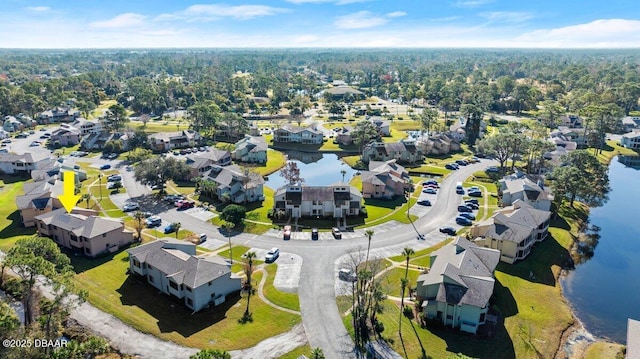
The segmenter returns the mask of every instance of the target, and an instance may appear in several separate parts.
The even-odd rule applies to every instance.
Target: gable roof
[[[525,177],[517,179],[511,178],[504,178],[499,181],[503,192],[507,192],[512,194],[522,192],[524,192],[525,198],[531,201],[544,200],[544,199],[553,200],[553,196],[549,192],[544,189],[542,183],[537,183],[525,176]]]
[[[494,282],[493,272],[499,261],[500,254],[498,250],[480,247],[462,237],[458,237],[455,241],[434,252],[431,256],[433,261],[432,265],[428,273],[420,275],[418,279],[418,285],[439,285],[436,300],[458,305],[465,304],[482,308],[486,306],[493,292]]]
[[[247,147],[249,152],[255,152],[266,151],[268,147],[265,138],[261,136],[252,136],[246,135],[243,139],[239,140],[236,144],[236,150],[234,151],[239,151]]]
[[[473,226],[479,229],[478,234],[482,237],[518,242],[524,239],[530,235],[531,231],[535,229],[550,218],[550,212],[536,209],[519,199],[510,206],[495,211],[492,217]]]
[[[95,216],[86,216],[81,214],[69,213],[63,208],[60,208],[47,213],[36,216],[35,219],[39,220],[48,225],[50,224],[71,232],[78,236],[82,236],[88,238],[93,238],[99,235],[110,232],[121,228],[124,232],[124,225],[120,220]]]

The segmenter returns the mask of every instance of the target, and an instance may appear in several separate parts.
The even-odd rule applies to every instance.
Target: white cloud
[[[355,3],[359,3],[371,1],[372,0],[286,0],[287,2],[295,4],[303,4],[310,3],[314,4],[327,3],[334,3],[337,5],[343,5]]]
[[[614,19],[600,19],[588,23],[562,27],[553,29],[547,29],[537,30],[518,36],[514,39],[523,45],[521,46],[534,47],[573,48],[616,48],[623,47],[627,48],[636,47],[640,47],[640,20]]]
[[[526,12],[519,12],[499,11],[494,12],[483,12],[478,15],[492,22],[515,23],[521,23],[531,19],[534,17],[533,14]]]
[[[436,22],[447,22],[456,20],[461,18],[461,16],[448,16],[450,17],[445,17],[429,19],[429,21]]]
[[[277,14],[290,12],[290,9],[272,7],[263,5],[241,5],[231,6],[224,4],[211,4],[209,5],[199,4],[188,6],[185,10],[170,14],[163,14],[156,17],[155,20],[160,21],[168,21],[181,19],[189,21],[211,21],[223,18],[231,18],[239,20],[249,20],[257,17],[272,16]]]
[[[478,7],[487,4],[491,3],[495,0],[460,0],[453,4],[453,6],[463,8],[469,8]]]
[[[402,17],[407,15],[407,13],[403,11],[394,11],[396,12],[391,12],[386,14],[386,16],[391,18]]]
[[[334,24],[337,28],[342,29],[361,29],[374,27],[378,26],[383,25],[388,22],[388,19],[375,15],[368,11],[360,11],[352,14],[336,17]]]
[[[51,8],[47,6],[30,6],[25,8],[26,10],[34,12],[46,12],[50,10],[51,10]]]
[[[118,15],[111,19],[102,21],[98,21],[90,23],[90,26],[96,28],[126,28],[139,26],[145,23],[146,16],[140,14],[130,13],[125,13]]]

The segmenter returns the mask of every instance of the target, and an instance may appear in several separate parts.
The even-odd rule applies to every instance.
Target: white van
[[[266,255],[265,258],[265,262],[270,263],[275,261],[279,256],[279,250],[277,247],[273,247],[275,248],[270,249]]]

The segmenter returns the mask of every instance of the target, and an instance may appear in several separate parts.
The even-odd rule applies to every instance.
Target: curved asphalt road
[[[320,347],[327,358],[355,358],[354,344],[344,326],[335,301],[336,261],[345,255],[366,248],[367,239],[362,230],[361,235],[352,239],[311,241],[301,240],[284,241],[270,237],[241,233],[232,237],[232,242],[253,247],[267,249],[277,245],[283,252],[296,254],[303,258],[298,291],[304,328],[311,347]],[[399,255],[403,247],[421,247],[437,243],[442,239],[428,234],[446,223],[450,223],[457,214],[457,207],[461,200],[461,196],[455,193],[455,185],[469,177],[475,172],[496,164],[494,160],[482,160],[482,162],[465,166],[453,172],[443,181],[433,204],[428,213],[415,221],[414,226],[420,233],[428,235],[426,241],[416,241],[416,231],[409,225],[403,226],[401,230],[393,230],[373,235],[371,246],[371,250],[385,248],[392,250],[397,249]],[[142,208],[159,214],[162,219],[171,222],[180,221],[185,229],[210,234],[210,238],[224,238],[217,227],[202,221],[186,213],[159,205],[155,208]],[[141,202],[149,191],[133,179],[133,172],[127,172],[122,164],[118,163],[128,195]],[[114,162],[95,159],[90,159],[89,163]]]

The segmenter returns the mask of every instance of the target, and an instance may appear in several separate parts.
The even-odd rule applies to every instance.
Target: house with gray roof
[[[212,165],[210,170],[201,176],[203,180],[208,180],[213,181],[216,185],[216,194],[219,199],[239,204],[247,202],[252,202],[264,200],[264,194],[263,190],[264,180],[259,174],[253,172],[245,173],[242,168],[236,165],[222,166],[216,165]]]
[[[94,257],[115,252],[121,248],[133,242],[133,232],[124,228],[124,224],[121,220],[105,217],[99,217],[95,211],[75,207],[70,214],[63,208],[56,209],[34,217],[36,227],[39,235],[52,238],[54,242],[77,253],[81,253],[89,257]]]
[[[353,144],[354,140],[353,136],[354,128],[351,126],[346,125],[334,129],[333,131],[335,136],[335,142],[336,142],[343,145],[349,145]]]
[[[495,211],[491,218],[474,224],[470,229],[470,235],[478,245],[499,250],[501,254],[500,260],[510,264],[527,257],[535,243],[543,241],[547,237],[551,212],[537,209],[517,198],[512,205]]]
[[[61,126],[51,132],[50,142],[53,143],[57,142],[63,146],[71,146],[79,144],[81,138],[81,134],[79,129],[69,124],[61,124]]]
[[[232,153],[232,158],[237,161],[251,163],[267,163],[267,151],[268,147],[265,138],[261,136],[252,136],[246,135],[243,139],[239,140],[235,145],[235,149]]]
[[[489,309],[489,300],[493,292],[495,281],[493,273],[499,261],[500,254],[498,250],[480,247],[462,237],[458,237],[455,241],[444,246],[431,254],[429,270],[418,277],[416,287],[416,297],[422,301],[423,314],[426,319],[436,320],[447,326],[466,332],[476,334],[479,327],[485,323]]]
[[[377,131],[380,136],[390,136],[390,127],[391,121],[387,120],[385,120],[380,116],[371,116],[366,119],[374,125]]]
[[[24,195],[16,196],[16,204],[20,214],[22,225],[25,227],[31,227],[35,226],[35,217],[42,214],[47,213],[55,209],[63,207],[57,197],[62,194],[62,186],[55,186],[54,182],[40,181],[35,182],[25,182],[23,186]]]
[[[623,134],[620,140],[620,143],[623,147],[628,148],[635,150],[639,150],[640,148],[640,130],[634,130],[634,131]]]
[[[3,117],[3,130],[7,132],[17,132],[21,131],[25,129],[25,125],[13,116],[7,116]]]
[[[404,167],[396,163],[395,159],[387,161],[369,161],[369,171],[361,171],[362,189],[363,198],[375,198],[392,199],[397,196],[403,196],[405,192],[411,190],[413,187],[408,173]]]
[[[181,130],[183,131],[171,132],[163,132],[152,134],[149,137],[148,141],[150,144],[152,150],[156,152],[162,152],[172,150],[176,148],[182,148],[193,147],[199,144],[201,140],[201,137],[199,133],[193,130]]]
[[[37,119],[38,123],[42,124],[46,124],[64,122],[71,122],[81,115],[78,110],[73,109],[69,107],[57,107],[55,108],[44,111],[39,114]]]
[[[544,185],[542,181],[535,182],[526,176],[521,178],[505,177],[498,182],[500,186],[498,190],[501,197],[501,203],[505,206],[510,206],[517,200],[521,200],[525,202],[535,209],[546,211],[550,211],[554,197]]]
[[[0,153],[0,173],[8,174],[25,173],[31,173],[31,171],[40,169],[50,164],[50,160],[48,153],[40,152],[27,152],[22,154],[8,153]]]
[[[307,186],[300,184],[294,184],[283,186],[276,191],[274,201],[274,211],[282,211],[288,216],[293,218],[308,217],[320,217],[345,218],[348,216],[358,216],[360,212],[362,200],[362,195],[358,189],[344,182],[340,182],[335,184],[327,186]]]
[[[368,163],[371,161],[388,161],[394,159],[399,163],[414,164],[423,160],[424,158],[423,154],[419,151],[414,140],[410,139],[405,139],[397,142],[387,143],[379,141],[373,141],[366,145],[365,145],[361,159],[364,163]]]
[[[212,165],[226,166],[231,164],[231,155],[229,151],[213,148],[208,151],[194,154],[186,157],[186,164],[191,168],[191,177],[198,177],[212,169]]]
[[[300,127],[286,125],[274,131],[274,137],[273,139],[274,143],[290,143],[313,144],[323,144],[323,133],[313,127]]]
[[[196,247],[193,243],[167,238],[163,238],[127,250],[129,255],[130,273],[143,278],[150,284],[168,296],[184,300],[184,305],[196,312],[210,306],[215,306],[224,302],[227,296],[240,291],[241,287],[241,279],[231,272],[231,265],[224,258],[214,255],[196,256]]]
[[[640,321],[635,320],[628,318],[627,329],[626,355],[626,359],[640,359]]]

